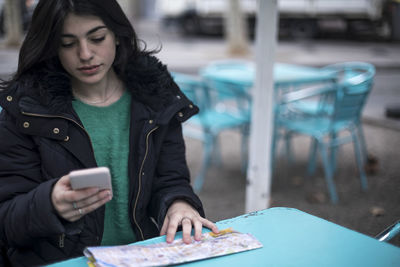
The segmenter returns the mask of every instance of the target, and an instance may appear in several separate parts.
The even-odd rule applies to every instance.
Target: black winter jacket
[[[3,108],[0,119],[0,244],[12,266],[29,266],[40,265],[82,255],[83,249],[87,246],[95,246],[100,244],[103,232],[104,206],[73,223],[65,221],[56,214],[50,198],[53,186],[59,178],[73,170],[97,166],[89,137],[71,104],[73,98],[70,88],[69,79],[66,74],[48,69],[40,69],[27,74],[34,83],[18,82],[0,93],[0,104]],[[189,174],[185,157],[185,147],[182,134],[181,123],[197,112],[198,108],[189,101],[173,81],[165,66],[152,56],[143,55],[130,63],[126,71],[126,85],[132,94],[129,161],[130,203],[127,215],[139,241],[158,235],[168,207],[176,199],[185,199],[204,216],[202,204],[191,188]]]

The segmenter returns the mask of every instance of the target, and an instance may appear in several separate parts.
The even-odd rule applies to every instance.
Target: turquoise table
[[[210,267],[219,266],[231,267],[256,266],[271,266],[322,267],[354,266],[371,267],[400,267],[400,248],[348,229],[314,216],[295,209],[287,208],[272,208],[261,211],[243,215],[238,217],[218,222],[217,224],[220,229],[231,227],[238,231],[252,234],[263,244],[263,248],[225,256],[184,264],[184,266],[205,266]],[[78,258],[52,265],[52,267],[87,267],[85,258]],[[141,242],[137,244],[146,244],[166,241],[164,236]]]
[[[217,61],[201,69],[200,74],[205,78],[216,80],[223,82],[228,82],[238,84],[246,87],[250,87],[254,84],[256,70],[254,65],[251,61],[233,60],[224,60],[220,61]],[[274,83],[275,87],[279,87],[287,85],[291,85],[311,83],[335,81],[336,77],[335,74],[329,71],[319,68],[283,63],[275,63],[273,71]]]

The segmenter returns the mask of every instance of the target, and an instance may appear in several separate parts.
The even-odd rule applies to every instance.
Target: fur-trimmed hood
[[[55,67],[46,66],[31,71],[27,73],[20,79],[14,82],[6,89],[0,92],[0,103],[9,95],[13,96],[15,100],[23,98],[25,102],[29,102],[46,108],[50,113],[57,114],[63,113],[70,109],[73,98],[71,88],[69,75],[63,71],[57,71]],[[129,62],[122,76],[126,87],[132,93],[132,97],[137,101],[141,102],[155,111],[162,109],[170,103],[179,90],[174,84],[173,80],[165,65],[164,65],[155,57],[144,53]]]

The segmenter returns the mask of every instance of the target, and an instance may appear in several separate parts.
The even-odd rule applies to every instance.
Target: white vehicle
[[[280,33],[287,34],[293,36],[314,37],[323,29],[331,26],[340,27],[348,31],[360,31],[364,29],[372,30],[381,35],[389,36],[399,31],[400,2],[397,0],[278,0],[278,6],[280,22]],[[167,25],[174,23],[181,27],[184,33],[194,34],[199,33],[223,33],[224,14],[228,8],[229,0],[157,0],[156,9],[162,18],[164,24]],[[257,0],[240,0],[242,10],[248,21],[250,32],[254,29],[257,6]]]
[[[185,34],[196,34],[200,33],[215,34],[219,34],[223,32],[224,14],[228,7],[228,1],[224,0],[158,0],[156,3],[156,11],[162,18],[164,25],[177,24]],[[254,28],[257,5],[257,0],[241,0],[240,2],[242,11],[248,19],[249,26]]]
[[[388,37],[391,35],[394,25],[391,11],[395,4],[394,0],[278,0],[279,5],[280,29],[293,36],[299,35],[309,37],[314,37],[322,30],[333,26],[351,33],[355,32],[359,33],[363,31],[368,31]]]

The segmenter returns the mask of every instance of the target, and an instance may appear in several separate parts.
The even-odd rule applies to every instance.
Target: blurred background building
[[[300,37],[310,38],[320,36],[327,31],[340,31],[345,32],[349,35],[356,34],[374,34],[389,40],[400,39],[399,1],[393,0],[336,0],[332,1],[320,0],[278,0],[279,18],[279,36]],[[162,18],[162,23],[167,26],[173,24],[180,28],[184,34],[222,34],[224,30],[224,19],[229,10],[229,4],[235,1],[217,0],[159,0],[146,2],[144,9],[149,11],[141,13],[150,16]],[[248,26],[248,31],[250,36],[254,35],[257,6],[257,0],[240,0],[240,7]]]

